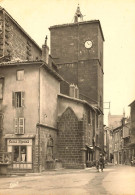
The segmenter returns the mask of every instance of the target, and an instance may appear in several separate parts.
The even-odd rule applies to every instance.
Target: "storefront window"
[[[7,151],[12,153],[13,159],[13,169],[32,169],[32,139],[7,139]]]
[[[13,161],[15,162],[19,162],[19,146],[14,146],[14,151],[13,155],[14,153]]]
[[[27,162],[26,156],[27,158],[26,150],[26,146],[14,146],[14,150],[13,157],[14,155],[13,161],[16,162],[23,162],[23,163]]]
[[[26,150],[26,146],[21,146],[21,162],[27,162],[26,156],[27,158]]]

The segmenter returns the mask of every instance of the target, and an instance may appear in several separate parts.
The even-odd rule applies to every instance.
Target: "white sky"
[[[124,108],[127,116],[129,113],[129,109],[128,105],[135,99],[135,36],[135,0],[0,0],[0,5],[6,9],[9,13],[40,46],[44,43],[44,39],[47,34],[50,39],[50,34],[48,28],[53,25],[73,22],[73,17],[79,2],[80,8],[83,15],[85,15],[84,20],[89,20],[98,19],[100,20],[105,39],[104,46],[104,102],[111,102],[111,114],[122,114]],[[105,110],[105,124],[107,124],[107,115],[109,110]]]

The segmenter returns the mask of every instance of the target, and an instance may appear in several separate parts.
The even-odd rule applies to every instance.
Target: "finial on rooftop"
[[[45,41],[45,45],[47,45],[47,39],[48,39],[46,34]]]
[[[83,21],[83,16],[80,10],[80,7],[78,3],[77,9],[74,16],[74,23],[77,23],[79,18],[80,18],[80,21]]]

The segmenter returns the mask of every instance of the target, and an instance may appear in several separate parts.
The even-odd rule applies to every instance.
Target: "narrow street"
[[[41,174],[29,174],[22,176],[0,177],[0,195],[12,195],[10,194],[19,195],[47,195],[101,195],[105,194],[107,195],[112,194],[119,195],[123,194],[127,195],[131,195],[135,194],[135,187],[134,183],[135,179],[135,167],[125,166],[107,166],[104,170],[104,172],[97,172],[95,168],[90,168],[83,170],[61,170],[45,172]]]

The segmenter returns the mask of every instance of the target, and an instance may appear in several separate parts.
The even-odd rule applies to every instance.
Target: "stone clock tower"
[[[76,84],[79,88],[80,98],[89,101],[87,102],[97,105],[103,112],[103,53],[103,46],[104,38],[103,34],[99,20],[83,21],[83,15],[81,14],[79,6],[78,7],[74,17],[74,23],[59,25],[52,26],[49,28],[51,33],[51,54],[55,62],[58,66],[59,72],[68,82]]]
[[[103,46],[104,38],[101,26],[99,20],[83,21],[83,16],[78,5],[74,18],[74,23],[65,24],[52,26],[50,27],[51,39],[51,55],[55,63],[57,64],[59,72],[65,80],[72,84],[78,85],[79,91],[79,98],[85,100],[91,104],[99,108],[101,114],[98,118],[98,126],[100,145],[103,151],[103,73],[104,75],[103,68]]]

